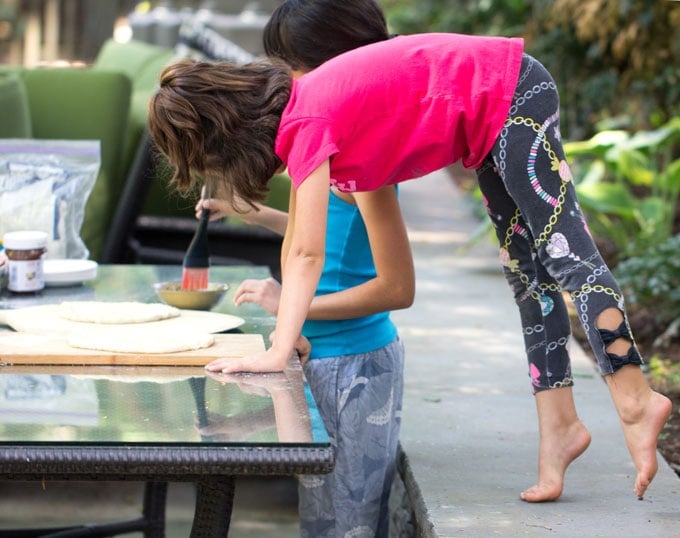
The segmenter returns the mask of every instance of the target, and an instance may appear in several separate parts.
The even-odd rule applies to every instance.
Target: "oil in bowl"
[[[209,283],[207,289],[197,290],[183,290],[181,281],[163,282],[154,284],[154,289],[159,298],[165,303],[176,308],[194,310],[210,310],[216,306],[221,302],[229,288],[229,285],[218,283]]]

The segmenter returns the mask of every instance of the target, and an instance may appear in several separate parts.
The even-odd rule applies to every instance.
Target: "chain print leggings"
[[[528,55],[524,55],[520,75],[509,115],[492,151],[477,171],[480,188],[500,243],[501,263],[519,308],[533,392],[574,385],[567,346],[570,330],[570,323],[562,291],[570,294],[603,376],[613,373],[625,364],[641,364],[642,360],[631,335],[621,291],[593,242],[576,198],[571,172],[564,156],[559,129],[559,96],[553,79],[540,63]],[[624,320],[616,330],[597,329],[596,322],[599,314],[612,307],[621,311]],[[621,356],[606,351],[607,346],[621,337],[631,343],[627,355]]]

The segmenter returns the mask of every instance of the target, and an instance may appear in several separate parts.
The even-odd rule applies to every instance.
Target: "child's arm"
[[[314,297],[310,306],[308,319],[328,320],[353,318],[409,307],[412,303],[415,292],[415,277],[409,242],[401,214],[395,187],[389,186],[371,193],[358,193],[346,200],[347,203],[357,203],[367,230],[373,259],[376,270],[376,277],[361,284],[345,290]],[[246,279],[240,284],[234,295],[234,304],[256,303],[273,315],[277,315],[280,297],[280,285],[272,278],[261,280]]]
[[[230,203],[225,200],[214,198],[202,199],[197,202],[195,207],[196,217],[200,218],[201,212],[203,208],[207,209],[211,212],[210,221],[229,216],[238,218],[249,224],[256,224],[267,228],[278,234],[283,235],[287,226],[288,216],[285,212],[272,208],[263,204],[255,204],[259,210],[255,210],[243,202],[237,202],[246,210],[243,212],[237,212]]]
[[[374,278],[356,286],[336,292],[314,297],[307,318],[321,320],[354,318],[408,307],[412,304],[415,291],[415,277],[408,238],[400,210],[395,187],[389,186],[371,193],[363,193],[353,196],[337,193],[347,203],[358,204],[367,232],[376,273]],[[263,280],[245,279],[234,292],[234,304],[239,306],[245,303],[256,303],[272,315],[278,314],[281,286],[272,277]]]
[[[342,291],[315,297],[311,305],[308,318],[321,320],[354,318],[408,307],[412,304],[415,292],[415,276],[410,246],[405,225],[401,213],[395,186],[387,186],[372,192],[353,193],[353,197],[359,209],[367,231],[376,272],[376,277],[364,283]]]
[[[289,216],[289,221],[282,251],[282,287],[274,340],[271,347],[265,352],[239,359],[217,359],[206,366],[209,370],[230,373],[242,371],[257,372],[282,371],[287,364],[301,335],[301,328],[307,316],[324,264],[326,224],[327,218],[330,177],[329,172],[329,164],[326,160],[298,187],[291,203],[292,212]]]

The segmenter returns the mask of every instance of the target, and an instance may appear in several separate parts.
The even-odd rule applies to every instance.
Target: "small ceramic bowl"
[[[220,303],[229,287],[227,284],[209,283],[208,288],[203,290],[182,290],[182,282],[163,282],[154,284],[154,288],[159,298],[165,303],[180,309],[201,310],[210,310]]]

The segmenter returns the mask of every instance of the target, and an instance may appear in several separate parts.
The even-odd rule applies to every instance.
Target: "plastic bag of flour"
[[[100,142],[96,140],[74,141],[23,139],[0,139],[0,239],[5,232],[28,230],[46,231],[48,238],[46,258],[68,258],[87,259],[89,252],[80,235],[86,204],[98,175],[101,159]]]

